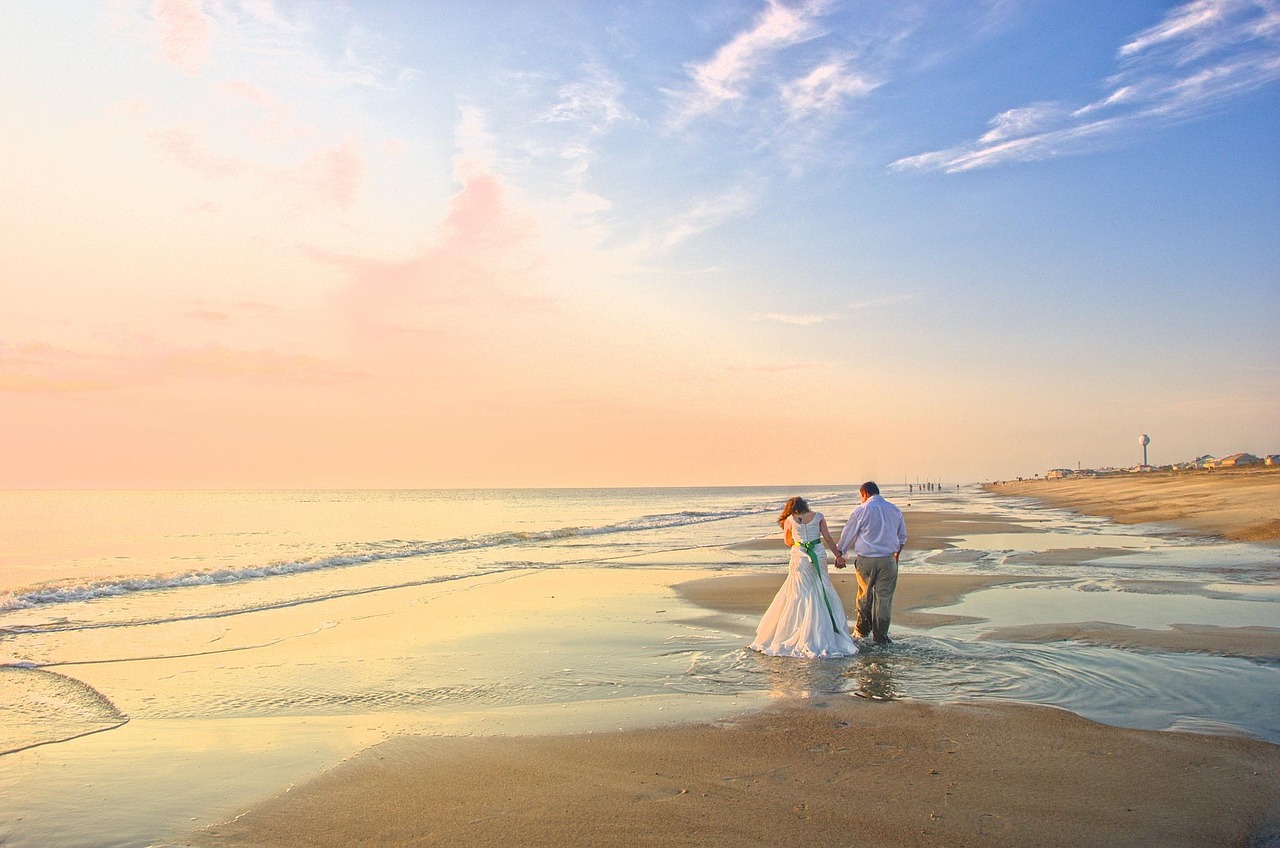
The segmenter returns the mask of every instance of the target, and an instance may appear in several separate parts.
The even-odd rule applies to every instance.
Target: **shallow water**
[[[734,542],[776,534],[775,511],[792,489],[316,493],[2,493],[7,535],[18,539],[3,552],[0,664],[0,752],[0,804],[0,843],[8,845],[148,845],[220,819],[393,733],[522,733],[578,731],[726,717],[782,696],[949,699],[992,698],[1055,705],[1103,722],[1135,727],[1249,734],[1280,743],[1280,669],[1274,664],[1202,655],[1143,653],[1065,643],[1020,645],[978,638],[1000,625],[1100,620],[1157,630],[1172,623],[1280,626],[1280,551],[1190,537],[1156,526],[1129,527],[966,491],[889,497],[916,507],[1022,523],[1029,532],[969,536],[948,549],[912,552],[902,560],[905,571],[1029,575],[1053,579],[979,591],[942,611],[986,620],[921,631],[894,626],[895,645],[842,660],[801,661],[764,657],[746,650],[754,618],[710,613],[675,598],[668,585],[712,573],[782,569],[782,552],[735,547]],[[857,501],[853,490],[802,491],[837,523]]]
[[[779,697],[819,697],[849,695],[877,700],[915,699],[940,702],[976,699],[995,699],[1057,706],[1102,723],[1145,729],[1184,729],[1254,736],[1280,744],[1280,709],[1274,696],[1280,683],[1280,670],[1270,664],[1197,654],[1139,654],[1115,649],[1075,645],[1013,645],[916,634],[897,634],[893,645],[883,649],[868,645],[856,657],[799,663],[735,651],[702,656],[691,671],[712,690],[730,685],[769,690]]]

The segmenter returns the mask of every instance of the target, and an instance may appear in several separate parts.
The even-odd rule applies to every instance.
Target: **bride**
[[[768,655],[806,658],[849,656],[859,652],[849,632],[843,603],[831,584],[826,567],[826,548],[837,554],[837,548],[820,513],[812,512],[803,497],[792,497],[786,504],[778,520],[791,551],[788,576],[758,626],[756,637],[750,648]]]

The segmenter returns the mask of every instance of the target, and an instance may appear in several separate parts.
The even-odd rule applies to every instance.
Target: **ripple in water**
[[[42,745],[63,741],[117,727],[128,721],[128,717],[121,713],[110,700],[91,687],[75,679],[43,669],[16,667],[0,667],[0,715],[5,719],[0,724],[0,756]]]
[[[705,694],[728,694],[745,689],[770,691],[781,697],[819,697],[849,695],[875,700],[911,699],[938,702],[985,698],[1057,706],[1106,724],[1147,729],[1192,729],[1200,732],[1241,733],[1280,743],[1280,707],[1273,694],[1280,689],[1280,669],[1273,664],[1198,654],[1138,654],[1103,647],[1050,645],[1011,645],[906,635],[887,648],[867,646],[855,657],[802,661],[764,656],[744,648],[692,653],[687,676],[669,685],[678,691]]]

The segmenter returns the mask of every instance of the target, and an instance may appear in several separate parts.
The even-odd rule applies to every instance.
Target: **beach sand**
[[[1166,523],[1198,533],[1216,535],[1230,540],[1259,542],[1280,545],[1280,466],[1199,471],[1136,473],[1074,478],[1025,480],[987,484],[986,489],[998,495],[1034,498],[1050,505],[1107,517],[1124,524],[1152,522]]]
[[[1063,845],[1189,846],[1274,845],[1280,838],[1280,746],[1253,739],[1108,727],[1057,709],[1010,703],[875,702],[841,695],[778,699],[766,710],[655,728],[544,735],[400,736],[364,751],[328,772],[227,822],[193,835],[189,844],[230,848],[307,845],[630,846],[719,845],[998,846]],[[1170,628],[1167,632],[1093,623],[1065,622],[1000,632],[1009,641],[1069,639],[1138,649],[1204,651],[1274,659],[1280,641],[1280,628]],[[673,591],[680,599],[723,619],[730,632],[748,633],[784,578],[781,573],[716,576],[678,582]],[[903,574],[895,602],[895,625],[928,629],[971,619],[930,610],[953,603],[969,592],[1027,579],[1015,575]],[[1030,532],[1015,523],[920,509],[907,511],[914,547],[945,548],[948,538],[975,533]],[[835,572],[833,581],[851,611],[855,588],[851,572]],[[784,552],[779,540],[762,538],[731,547]],[[1205,519],[1202,532],[1226,532]]]
[[[1280,468],[1261,467],[1196,471],[1137,473],[1061,479],[1043,479],[993,483],[983,487],[997,495],[1033,498],[1049,505],[1106,517],[1123,524],[1164,523],[1191,532],[1275,546],[1280,545]],[[1190,651],[1270,661],[1280,660],[1280,627],[1222,627],[1176,624],[1165,630],[1131,628],[1103,622],[1073,622],[996,628],[982,637],[1013,642],[1069,641],[1141,651]]]
[[[945,707],[906,702],[839,701],[789,704],[726,723],[616,733],[514,738],[401,738],[379,745],[323,777],[204,835],[200,844],[226,846],[416,846],[439,845],[504,846],[1002,846],[1067,845],[1181,846],[1242,845],[1253,835],[1279,832],[1280,748],[1254,740],[1108,728],[1055,709],[1003,704],[960,704]]]

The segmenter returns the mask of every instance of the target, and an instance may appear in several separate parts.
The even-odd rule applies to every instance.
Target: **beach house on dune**
[[[1262,464],[1262,460],[1258,457],[1247,453],[1238,453],[1223,458],[1217,461],[1214,465],[1208,467],[1241,467]]]

